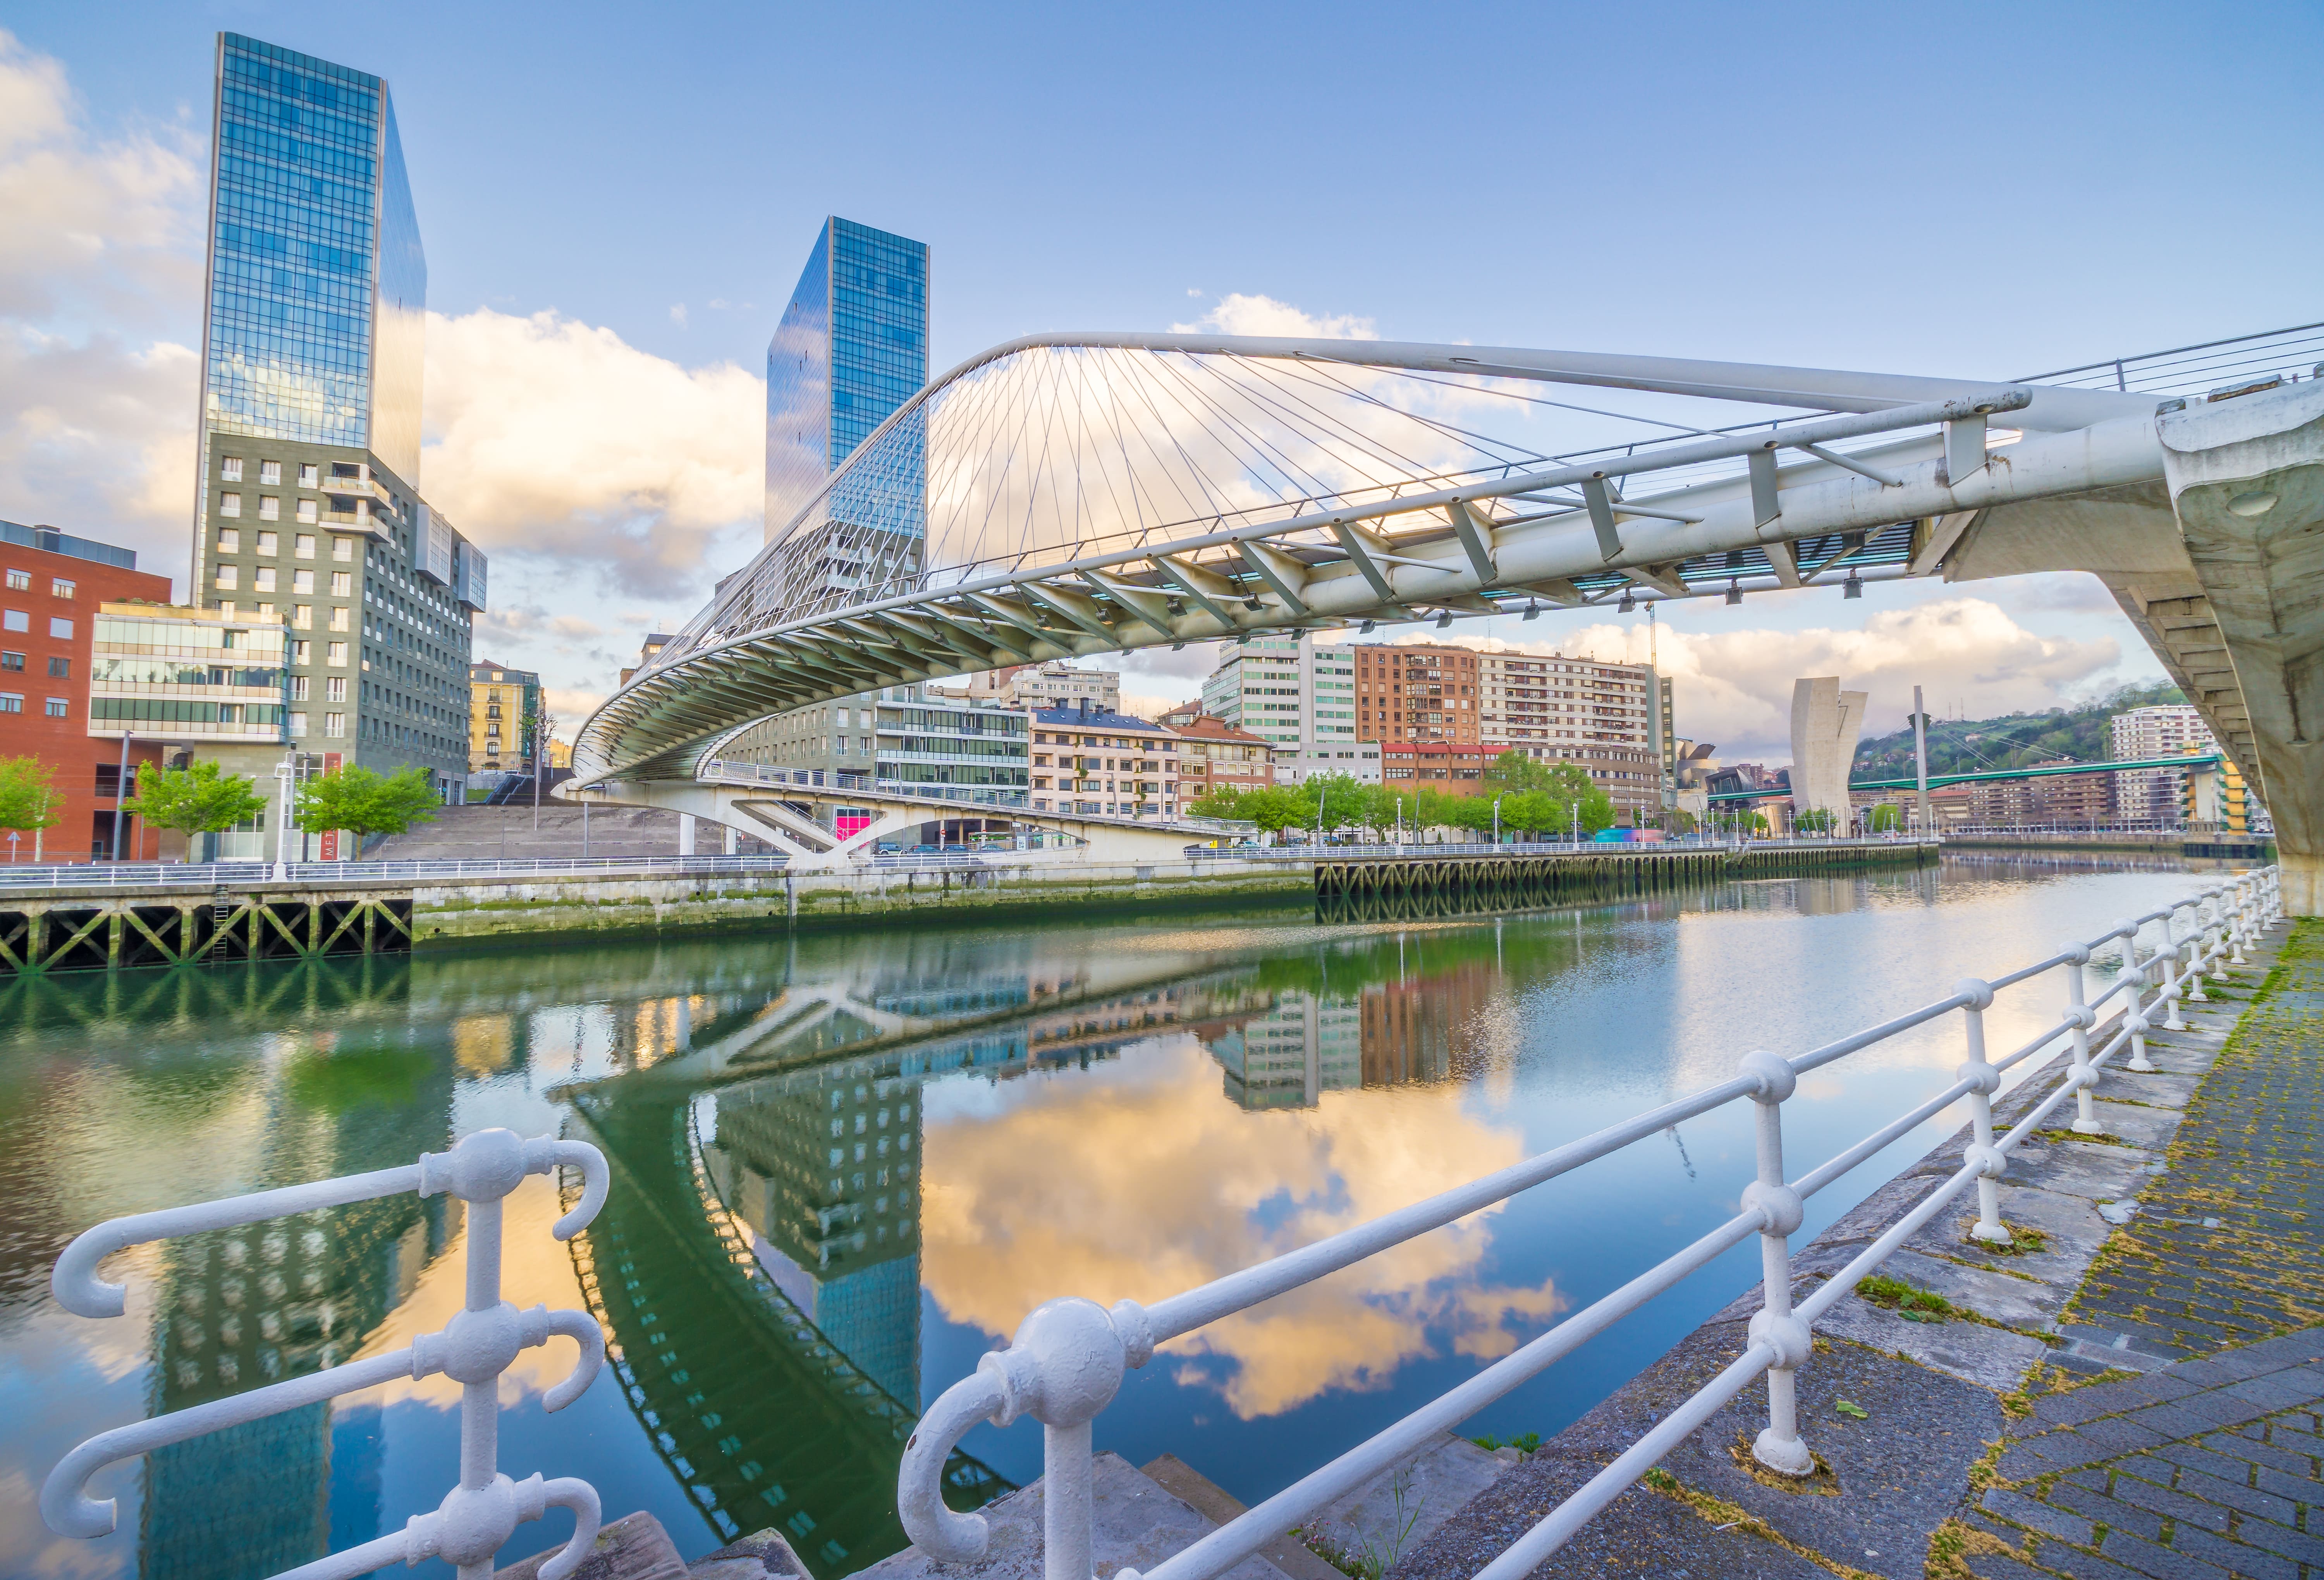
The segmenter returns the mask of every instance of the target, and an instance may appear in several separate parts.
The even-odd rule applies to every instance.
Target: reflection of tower
[[[1355,1088],[1362,1084],[1362,1028],[1360,1006],[1294,990],[1279,994],[1273,1008],[1206,1039],[1211,1053],[1224,1070],[1224,1093],[1244,1108],[1254,1109],[1316,1106],[1323,1091]]]
[[[406,1194],[171,1241],[156,1306],[152,1415],[178,1410],[344,1363],[416,1284],[423,1265],[443,1251],[456,1225],[443,1199]],[[321,1403],[163,1448],[149,1456],[141,1547],[145,1580],[239,1577],[291,1567],[379,1533],[379,1411],[358,1401],[344,1408]],[[447,1142],[452,1061],[398,1045],[292,1060],[267,1129],[272,1141],[263,1184],[285,1184],[407,1163]],[[401,1089],[385,1103],[363,1100],[383,1084]]]
[[[893,1398],[912,1405],[918,1401],[918,1082],[841,1069],[725,1092],[718,1098],[715,1144],[706,1149],[722,1197],[755,1231],[770,1277],[835,1346]]]
[[[1368,987],[1360,1000],[1362,1083],[1370,1087],[1443,1080],[1450,1075],[1457,1031],[1472,1015],[1488,1007],[1495,989],[1497,975],[1491,964],[1471,960],[1443,973]]]

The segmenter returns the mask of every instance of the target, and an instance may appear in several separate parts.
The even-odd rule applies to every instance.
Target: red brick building
[[[1474,743],[1480,739],[1480,654],[1473,648],[1426,644],[1359,645],[1355,648],[1357,739],[1367,741]]]
[[[1190,703],[1165,714],[1157,722],[1179,739],[1178,783],[1181,809],[1216,787],[1239,793],[1274,785],[1273,751],[1266,738],[1229,726],[1222,719],[1202,712],[1198,704]]]
[[[49,767],[61,801],[60,820],[35,838],[20,834],[5,859],[30,863],[38,850],[49,861],[111,858],[123,747],[121,735],[92,736],[88,708],[93,636],[98,606],[102,602],[135,600],[167,604],[172,592],[170,578],[137,572],[134,552],[64,534],[51,527],[0,522],[0,758],[35,757]],[[135,849],[123,848],[124,859],[157,859],[158,836],[141,828]],[[133,768],[159,759],[161,744],[132,740],[127,758]]]

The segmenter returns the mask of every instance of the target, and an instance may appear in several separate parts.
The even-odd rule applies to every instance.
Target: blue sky
[[[741,476],[766,340],[821,217],[835,211],[932,243],[936,364],[1031,329],[1158,327],[1199,318],[1232,293],[1368,322],[1382,335],[1998,377],[2316,318],[2324,7],[2302,6],[905,7],[18,5],[0,115],[0,192],[35,193],[35,225],[105,230],[102,268],[64,248],[0,243],[0,303],[14,344],[0,372],[0,513],[116,537],[183,576],[189,486],[167,458],[171,432],[189,456],[192,404],[168,410],[198,328],[199,207],[215,31],[228,28],[384,74],[392,84],[431,272],[430,417],[446,446],[421,485],[494,553],[501,609],[478,647],[541,668],[577,709],[650,623],[684,619],[757,538]],[[2034,638],[2119,658],[2010,685],[1966,666],[1930,682],[2006,705],[2154,669],[2089,584],[2063,580],[1688,606],[1667,624],[1702,636],[1850,631],[1969,592]],[[51,179],[74,160],[108,170],[109,208]],[[582,439],[476,427],[496,404]],[[126,444],[146,457],[137,487],[106,456]],[[1134,692],[1188,691],[1182,676],[1132,674]],[[23,108],[29,78],[63,106]]]

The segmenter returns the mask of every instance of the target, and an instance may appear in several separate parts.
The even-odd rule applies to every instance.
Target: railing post
[[[1979,978],[1964,978],[1954,990],[1969,1001],[1964,1006],[1966,1059],[1955,1072],[1956,1079],[1969,1084],[1972,1126],[1971,1161],[1982,1161],[1987,1154],[2006,1165],[1995,1147],[1990,1098],[2000,1084],[2000,1073],[1988,1063],[1982,1014],[1994,1002],[1991,986]],[[1998,1202],[1999,1167],[1978,1179],[1978,1217],[1969,1233],[1973,1238],[1991,1244],[2011,1245],[2015,1236],[2000,1218]],[[2079,964],[2068,969],[2078,976]]]
[[[2157,1000],[2166,1011],[2160,1029],[2181,1032],[2187,1028],[2180,1013],[2180,989],[2176,969],[2180,962],[2181,945],[2175,936],[2175,907],[2166,910],[2162,919],[2164,937],[2151,962],[2160,967]]]
[[[2206,959],[2209,947],[2206,914],[2209,896],[2204,895],[2189,903],[2194,907],[2191,929],[2187,943],[2187,958],[2181,977],[2181,987],[2186,990],[2186,1002],[2196,1004],[2209,1003],[2203,983]]]
[[[1783,1474],[1805,1477],[1815,1470],[1815,1456],[1799,1437],[1795,1374],[1812,1351],[1812,1334],[1792,1311],[1788,1237],[1803,1221],[1803,1203],[1784,1177],[1781,1107],[1796,1088],[1796,1074],[1788,1062],[1771,1052],[1757,1051],[1741,1061],[1740,1073],[1754,1081],[1757,1178],[1743,1192],[1743,1206],[1758,1209],[1762,1222],[1763,1309],[1750,1320],[1750,1340],[1766,1346],[1777,1358],[1768,1373],[1769,1426],[1757,1435],[1752,1452],[1757,1462]]]
[[[2139,923],[2130,919],[2118,923],[2114,932],[2124,939],[2125,969],[2122,975],[2130,987],[2126,1006],[2126,1026],[2131,1040],[2131,1053],[2124,1068],[2135,1072],[2146,1073],[2156,1070],[2146,1052],[2145,1033],[2151,1028],[2142,996],[2147,979],[2146,964],[2140,961],[2136,951]],[[2082,1107],[2087,1109],[2089,1099],[2087,1087],[2081,1095]],[[2078,1032],[2077,1036],[2086,1043],[2086,1034]]]
[[[2087,1136],[2102,1136],[2107,1132],[2091,1103],[2089,1089],[2098,1084],[2098,1071],[2089,1064],[2089,1028],[2099,1023],[2085,990],[2085,969],[2089,966],[2089,947],[2085,943],[2066,943],[2058,955],[2066,955],[2066,1024],[2073,1027],[2073,1132]],[[2138,936],[2138,924],[2125,922],[2132,940]]]
[[[2236,879],[2232,888],[2233,899],[2229,933],[2230,951],[2229,962],[2235,965],[2246,964],[2243,948],[2248,916],[2249,882],[2248,877]]]

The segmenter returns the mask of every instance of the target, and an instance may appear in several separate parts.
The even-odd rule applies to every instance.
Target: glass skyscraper
[[[834,470],[927,382],[929,253],[926,244],[835,216],[826,221],[769,347],[765,533],[770,540],[797,521],[805,548],[793,590],[800,597],[865,588],[917,569],[925,527],[925,454],[919,436],[907,432],[891,444],[879,471],[852,479],[803,519],[799,519]]]
[[[282,719],[285,741],[387,771],[421,766],[451,795],[466,776],[470,619],[484,605],[486,560],[419,495],[427,269],[390,92],[382,78],[234,33],[218,35],[192,604],[233,621],[282,628],[289,655]]]

